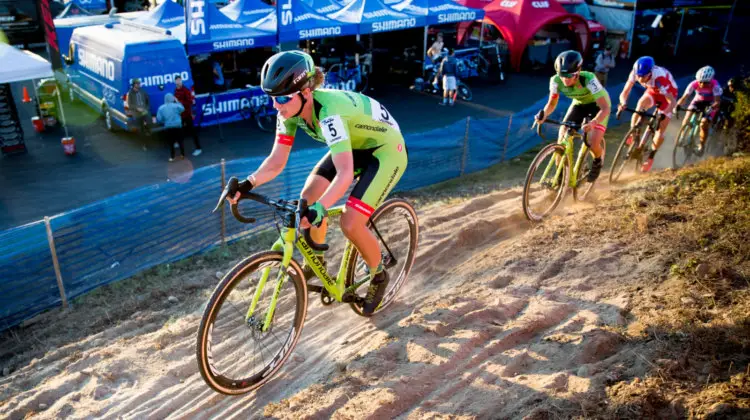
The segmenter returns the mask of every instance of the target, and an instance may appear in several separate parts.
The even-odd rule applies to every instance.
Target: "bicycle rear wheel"
[[[418,218],[415,210],[409,202],[402,199],[395,198],[388,200],[379,207],[370,218],[368,226],[378,240],[384,265],[390,277],[390,281],[382,301],[373,314],[379,313],[392,303],[401,287],[405,284],[416,257],[419,234]],[[348,260],[348,271],[345,283],[346,287],[369,278],[368,267],[354,246]],[[361,305],[355,302],[350,304],[351,308],[359,315],[364,316]],[[367,288],[360,288],[358,296],[364,298]]]
[[[262,131],[267,132],[274,132],[276,129],[276,115],[272,115],[267,113],[261,113],[256,115],[255,119],[258,126]]]
[[[462,100],[468,102],[472,100],[473,99],[473,95],[471,89],[465,83],[461,82],[459,82],[457,88],[458,97]]]
[[[307,309],[307,287],[301,274],[301,268],[293,259],[285,271],[281,264],[283,256],[280,252],[268,251],[253,255],[236,265],[218,284],[206,306],[199,328],[196,352],[199,370],[206,383],[217,392],[229,395],[243,394],[258,388],[272,378],[292,352],[301,334]],[[280,288],[271,325],[267,331],[261,330],[277,284]],[[247,317],[262,274],[267,270],[267,281],[260,295],[253,316]],[[278,278],[282,278],[280,286]]]
[[[588,182],[587,178],[588,174],[592,167],[594,159],[593,153],[589,150],[583,158],[577,174],[576,188],[573,188],[574,200],[581,201],[585,200],[588,195],[593,188],[596,181],[594,182]],[[606,155],[606,142],[603,137],[601,141],[602,151],[602,161]]]
[[[527,172],[522,201],[524,213],[530,221],[540,221],[547,215],[554,210],[562,199],[569,181],[570,167],[571,165],[564,146],[559,144],[550,144],[543,148],[533,160]],[[561,164],[562,166],[560,174],[556,180],[555,176]]]
[[[693,148],[693,126],[690,124],[683,124],[677,137],[675,140],[675,145],[673,149],[672,164],[672,169],[678,169],[690,162],[694,151]]]
[[[609,182],[612,183],[617,182],[628,161],[631,159],[632,152],[639,140],[637,137],[638,131],[636,128],[631,128],[625,135],[619,146],[611,165],[609,176]]]

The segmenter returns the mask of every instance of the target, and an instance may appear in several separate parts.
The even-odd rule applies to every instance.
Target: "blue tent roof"
[[[276,8],[265,3],[259,0],[236,0],[219,10],[234,21],[243,24],[250,24],[264,18],[270,13],[275,12]]]
[[[76,0],[71,0],[67,5],[62,12],[59,13],[54,19],[61,19],[74,17],[85,16],[91,16],[92,14],[82,7],[80,3]]]
[[[277,45],[276,33],[246,26],[230,19],[212,4],[200,2],[195,3],[195,7],[191,6],[191,0],[186,0],[186,7],[187,21],[172,29],[172,33],[185,44],[189,55],[270,46]]]
[[[277,17],[275,9],[260,19],[247,25],[247,26],[261,30],[269,32],[276,33],[278,29],[277,22]]]
[[[107,0],[66,0],[63,4],[67,5],[70,3],[78,2],[81,7],[86,10],[91,11],[98,12],[107,10]]]
[[[485,13],[483,9],[475,9],[464,6],[460,4],[455,0],[428,0],[428,8],[427,25],[433,25],[444,24],[465,21],[470,21],[483,19]]]
[[[171,0],[165,0],[163,3],[143,16],[134,19],[135,22],[163,28],[170,28],[184,23],[184,8],[180,5]]]
[[[360,29],[360,34],[365,34],[399,30],[426,26],[427,8],[427,0],[358,0],[348,5],[347,8],[356,7],[355,3],[359,2],[363,3],[363,9],[361,14]]]
[[[277,2],[278,23],[278,30],[279,42],[284,42],[308,39],[352,35],[356,35],[358,28],[358,22],[341,21],[332,15],[342,10],[339,3],[333,3],[329,0],[290,0]],[[320,13],[316,10],[332,10],[333,12]]]

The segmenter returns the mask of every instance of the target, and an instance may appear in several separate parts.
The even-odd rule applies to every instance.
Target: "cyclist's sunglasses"
[[[290,102],[297,94],[295,94],[297,93],[285,96],[276,96],[272,98],[279,104],[284,105]]]
[[[572,79],[578,76],[580,72],[581,71],[577,71],[577,72],[570,73],[562,72],[560,73],[560,77],[563,78],[568,79]]]

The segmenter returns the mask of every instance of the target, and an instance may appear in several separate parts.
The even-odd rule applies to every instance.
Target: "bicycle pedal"
[[[321,302],[324,306],[328,306],[332,304],[335,300],[327,291],[323,291],[321,294]]]

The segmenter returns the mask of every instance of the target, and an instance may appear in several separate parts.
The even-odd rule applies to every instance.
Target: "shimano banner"
[[[199,42],[208,42],[210,38],[209,26],[211,13],[209,13],[209,8],[216,7],[208,0],[185,0],[185,18],[186,42],[188,45]]]
[[[263,110],[270,113],[275,113],[271,98],[262,91],[260,87],[252,87],[254,88],[226,92],[218,94],[204,94],[196,95],[194,113],[195,111],[195,124],[198,126],[208,126],[226,123],[252,118],[255,112]]]

